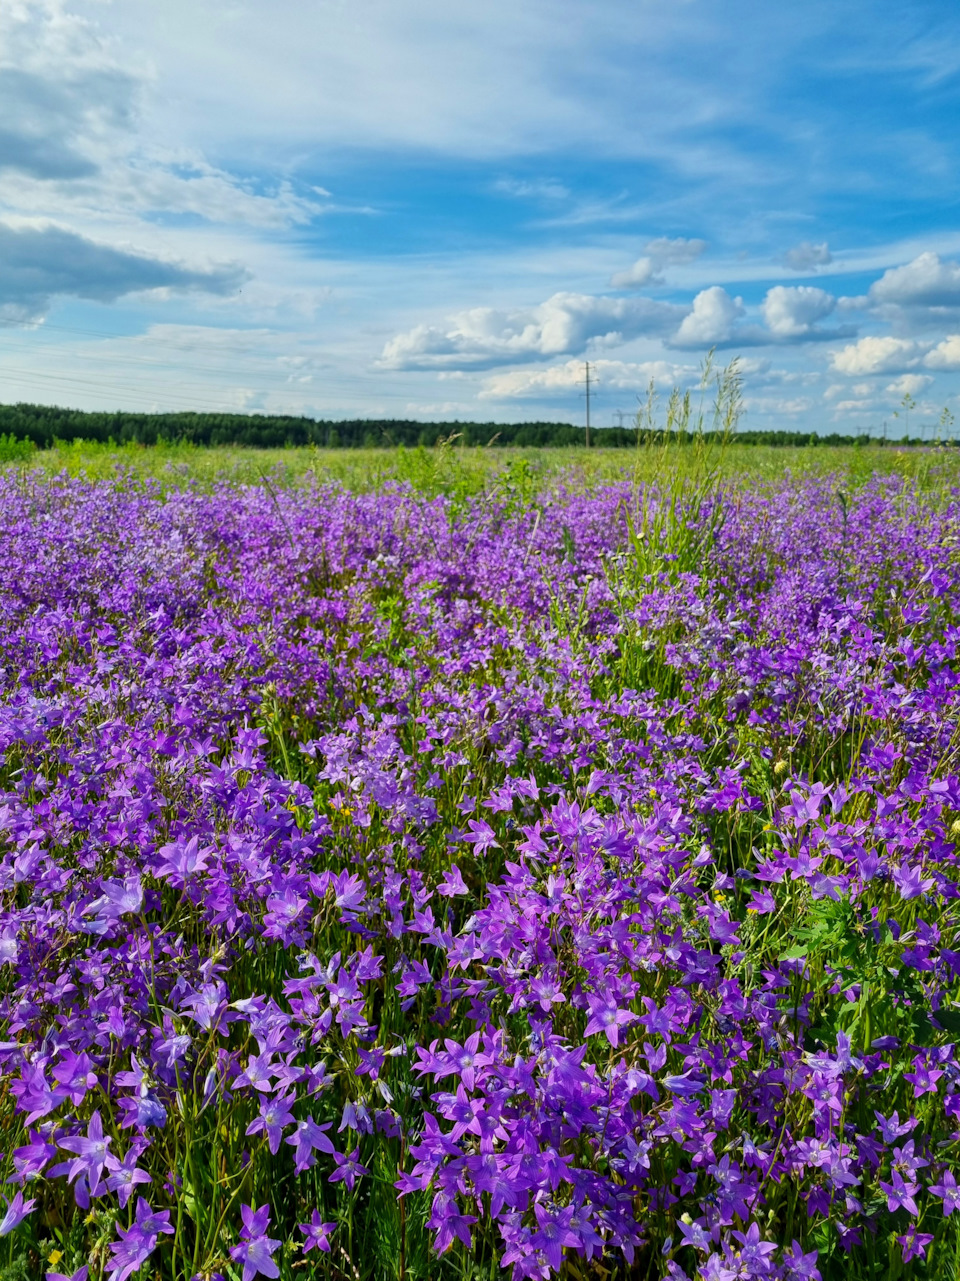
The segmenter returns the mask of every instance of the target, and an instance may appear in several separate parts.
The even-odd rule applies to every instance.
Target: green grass
[[[522,499],[560,478],[570,487],[583,488],[623,480],[654,482],[698,479],[707,469],[724,479],[754,484],[777,481],[785,476],[837,474],[854,486],[877,472],[960,485],[960,450],[872,445],[864,446],[783,448],[739,445],[734,438],[729,444],[706,451],[696,444],[645,445],[627,449],[587,448],[542,449],[462,447],[455,442],[435,448],[350,450],[306,448],[263,450],[244,448],[204,448],[179,444],[148,446],[77,442],[10,458],[0,457],[0,464],[106,480],[122,472],[175,488],[190,482],[204,488],[220,482],[294,484],[314,479],[356,491],[378,490],[391,483],[408,483],[421,492],[465,496],[493,485]]]

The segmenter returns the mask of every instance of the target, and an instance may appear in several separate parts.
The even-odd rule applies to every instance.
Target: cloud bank
[[[581,352],[591,343],[622,343],[642,335],[661,335],[673,328],[688,310],[682,305],[642,298],[622,299],[558,292],[536,308],[502,311],[487,307],[474,308],[454,315],[443,328],[422,324],[394,337],[385,345],[380,360],[380,367],[397,370],[436,370],[456,368],[480,369]]]
[[[199,268],[130,252],[97,242],[57,226],[15,228],[0,222],[0,309],[9,317],[33,320],[44,316],[55,296],[64,295],[108,303],[132,293],[164,289],[180,292],[200,292],[221,296],[234,293],[248,276],[245,270],[235,263]]]

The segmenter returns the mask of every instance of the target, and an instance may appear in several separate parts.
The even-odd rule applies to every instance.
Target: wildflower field
[[[957,1277],[960,1263],[960,677],[960,494],[954,462],[886,455],[886,466],[749,477],[728,466],[579,478],[514,460],[465,484],[442,484],[449,461],[405,463],[436,483],[347,488],[312,474],[217,482],[13,469],[0,473],[0,1149],[0,1279],[447,1281],[501,1277],[816,1281]]]

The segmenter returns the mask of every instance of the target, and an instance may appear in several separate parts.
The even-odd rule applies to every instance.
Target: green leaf
[[[949,1009],[942,1009],[933,1013],[932,1016],[943,1030],[956,1034],[960,1034],[960,1010],[951,1008]]]

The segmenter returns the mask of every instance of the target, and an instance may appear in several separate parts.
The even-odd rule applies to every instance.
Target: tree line
[[[458,422],[427,423],[411,420],[358,419],[335,421],[317,420],[305,417],[216,413],[157,413],[85,411],[23,403],[0,405],[0,435],[42,448],[76,440],[123,444],[185,443],[206,447],[241,446],[259,448],[310,446],[322,448],[430,447],[453,438],[460,444],[483,446],[559,447],[585,444],[584,428],[565,422],[488,423]],[[867,444],[873,439],[869,435],[813,434],[808,431],[736,431],[736,441],[741,444],[791,447]],[[661,443],[666,437],[662,430],[622,426],[591,429],[591,447],[629,447],[641,442]],[[693,439],[689,433],[668,433],[673,440]],[[921,443],[905,436],[896,443]]]

